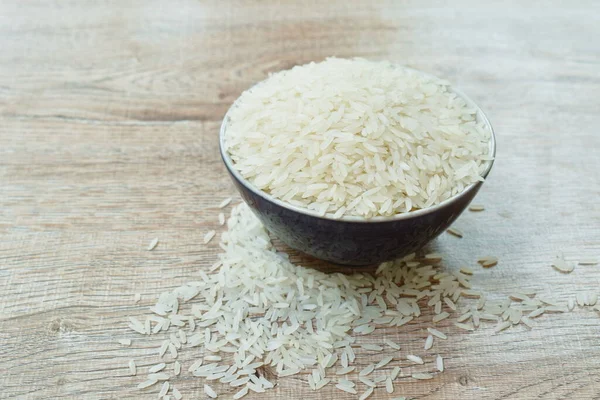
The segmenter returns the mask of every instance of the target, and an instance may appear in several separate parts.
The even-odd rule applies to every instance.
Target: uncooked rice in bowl
[[[224,142],[235,168],[255,187],[285,202],[337,218],[348,215],[366,217],[389,216],[435,205],[463,191],[466,187],[479,180],[492,156],[490,152],[491,129],[477,120],[477,111],[451,90],[449,83],[426,74],[386,62],[374,62],[361,59],[344,59],[330,58],[320,63],[312,63],[276,73],[242,94],[228,114]]]

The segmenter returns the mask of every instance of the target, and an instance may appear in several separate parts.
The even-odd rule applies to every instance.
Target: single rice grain
[[[147,250],[150,251],[151,251],[157,246],[159,242],[158,238],[154,238],[150,243],[148,246]]]

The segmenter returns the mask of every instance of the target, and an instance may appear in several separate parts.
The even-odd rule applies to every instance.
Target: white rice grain
[[[130,359],[128,364],[130,373],[133,377],[134,376],[137,374],[137,369],[135,361],[132,359]]]
[[[150,367],[148,371],[151,373],[155,373],[163,370],[166,366],[166,364],[164,363],[159,363],[161,364],[157,364],[151,367]]]
[[[231,197],[225,199],[219,203],[218,208],[222,209],[226,207],[231,203],[232,199]]]
[[[437,355],[436,358],[436,367],[438,371],[443,372],[444,370],[444,361],[442,357],[443,356]]]
[[[377,384],[373,381],[364,376],[359,376],[358,380],[367,386],[371,387],[375,387],[376,385]]]
[[[433,379],[434,376],[432,374],[426,373],[413,373],[412,376],[414,379],[421,380],[426,380]]]
[[[354,366],[350,366],[348,367],[339,369],[336,371],[336,375],[344,375],[349,373],[355,370],[355,368]]]
[[[212,387],[206,384],[204,384],[204,392],[208,397],[213,398],[213,399],[218,397],[217,393],[216,393]]]
[[[137,385],[138,390],[139,389],[144,389],[154,385],[159,381],[156,379],[148,379]]]
[[[424,362],[422,358],[418,356],[414,355],[407,355],[406,359],[417,364],[424,364]]]
[[[225,149],[231,158],[234,168],[256,188],[290,204],[308,209],[316,214],[340,217],[351,215],[369,218],[379,215],[388,216],[429,207],[455,195],[472,183],[480,180],[490,158],[490,129],[477,121],[476,111],[453,93],[448,83],[433,77],[386,62],[375,62],[359,59],[344,59],[330,58],[322,62],[307,64],[273,74],[267,79],[243,93],[227,114],[224,136]]]
[[[439,314],[434,316],[432,319],[433,322],[436,323],[441,321],[449,317],[450,314],[447,312],[443,312]]]
[[[448,227],[447,232],[454,236],[461,238],[463,237],[463,232],[459,230],[456,228],[449,228]]]
[[[374,369],[379,369],[385,366],[390,363],[393,360],[393,356],[387,356],[383,358],[374,366]]]
[[[373,344],[362,344],[361,347],[362,349],[372,351],[382,351],[383,349],[381,346]]]
[[[470,211],[477,212],[484,211],[484,206],[482,205],[478,205],[472,204],[474,205],[470,205],[469,208]]]
[[[147,250],[150,251],[151,251],[158,245],[159,241],[159,239],[158,238],[154,238],[150,243],[148,246]]]
[[[390,394],[393,393],[394,389],[393,383],[391,378],[389,377],[388,376],[385,382],[386,392]]]
[[[384,340],[384,343],[393,349],[398,350],[400,350],[401,346],[394,342],[390,340]]]
[[[177,388],[173,388],[172,391],[173,397],[177,400],[181,400],[183,397],[180,392]]]
[[[486,268],[490,268],[498,264],[498,259],[495,257],[487,256],[489,257],[484,257],[478,260],[478,263],[483,266],[482,267]]]
[[[494,329],[494,333],[498,333],[510,327],[513,324],[509,321],[502,321],[504,322],[500,322]]]
[[[167,394],[169,390],[170,385],[168,381],[165,381],[161,387],[161,388],[158,394],[158,398],[161,398]]]
[[[216,234],[216,231],[212,230],[208,232],[207,232],[204,237],[203,240],[204,244],[208,244],[213,238]]]
[[[368,387],[367,390],[360,395],[359,400],[365,400],[369,398],[373,393],[374,392],[374,388],[372,387]]]
[[[436,329],[432,328],[427,328],[427,331],[432,335],[441,339],[447,339],[447,335],[440,331]]]
[[[425,342],[424,347],[425,350],[428,350],[432,348],[433,346],[434,338],[432,335],[428,335]]]
[[[235,400],[240,399],[247,395],[249,391],[248,387],[244,387],[233,395],[233,399]]]
[[[370,364],[359,372],[359,376],[366,376],[373,372],[373,369],[374,371],[376,365],[374,364]]]
[[[335,385],[335,387],[342,391],[353,394],[357,394],[357,390],[352,387],[343,385],[338,383],[338,384]]]

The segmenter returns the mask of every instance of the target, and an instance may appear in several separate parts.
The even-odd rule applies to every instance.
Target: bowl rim
[[[379,223],[405,220],[429,214],[437,211],[456,201],[470,192],[483,183],[483,181],[477,181],[465,187],[462,191],[435,205],[426,208],[390,216],[376,216],[371,218],[367,218],[351,215],[334,218],[328,214],[322,215],[314,211],[285,202],[257,188],[250,182],[243,177],[234,166],[233,161],[225,149],[225,132],[230,112],[236,105],[237,99],[229,108],[224,116],[220,127],[219,136],[219,147],[222,159],[229,172],[246,188],[256,195],[261,197],[267,201],[294,212],[318,219],[338,222],[359,223]],[[481,176],[486,179],[494,163],[496,155],[496,140],[494,130],[487,116],[479,106],[469,97],[460,90],[449,84],[448,89],[460,97],[470,106],[476,109],[477,120],[485,124],[491,133],[489,143],[490,152],[493,158],[492,160],[487,160],[487,166]],[[403,68],[417,72],[429,77],[438,78],[430,74],[411,68],[400,66]]]

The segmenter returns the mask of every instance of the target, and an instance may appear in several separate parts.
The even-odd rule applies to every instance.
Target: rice
[[[372,351],[382,351],[383,349],[381,346],[372,344],[362,344],[361,347],[362,349]]]
[[[387,356],[383,358],[375,365],[375,367],[373,368],[378,369],[382,368],[388,364],[393,360],[393,356]]]
[[[561,306],[548,306],[544,308],[545,312],[556,313],[562,313],[570,311],[568,309],[568,308]]]
[[[325,386],[330,382],[331,382],[331,379],[325,378],[326,379],[321,379],[319,382],[315,383],[315,390],[319,390]]]
[[[129,370],[131,375],[134,376],[137,374],[137,369],[135,361],[132,359],[130,359],[128,364]]]
[[[424,380],[433,379],[433,375],[428,373],[415,373],[411,376],[415,379],[420,380]]]
[[[484,206],[482,205],[476,205],[474,204],[469,206],[469,210],[475,212],[479,212],[484,210]]]
[[[217,398],[218,395],[217,394],[213,389],[212,387],[206,384],[204,384],[204,392],[208,397],[213,398]]]
[[[366,376],[373,372],[375,368],[375,364],[370,364],[359,372],[359,376]]]
[[[557,255],[553,263],[552,262],[552,267],[554,268],[560,272],[565,273],[571,273],[574,269],[575,266],[574,263],[570,263],[566,261],[565,261],[564,257],[562,253]]]
[[[482,265],[485,268],[489,268],[494,266],[497,265],[498,261],[499,260],[495,257],[488,256],[481,258],[478,261],[478,263]]]
[[[131,339],[119,339],[119,341],[118,341],[121,345],[126,346],[130,346],[132,342]]]
[[[358,380],[367,386],[371,387],[375,387],[376,385],[376,383],[370,379],[364,376],[360,376],[360,374]]]
[[[159,381],[156,379],[148,379],[137,385],[138,390],[139,389],[144,389],[154,385]]]
[[[342,385],[340,384],[336,384],[338,385],[334,386],[342,391],[353,394],[357,394],[357,390],[351,387]]]
[[[470,324],[460,323],[461,322],[457,322],[453,324],[455,325],[455,326],[461,329],[469,331],[473,331],[474,330],[474,326]]]
[[[441,321],[449,317],[450,314],[447,312],[443,312],[439,314],[434,316],[432,319],[433,322],[436,323]]]
[[[339,369],[336,371],[336,375],[344,375],[349,373],[355,370],[355,367],[353,366],[348,367]]]
[[[151,367],[150,367],[148,371],[151,373],[155,373],[163,370],[166,366],[166,364],[164,363],[159,363],[161,364],[157,364]]]
[[[218,208],[222,209],[226,207],[231,203],[232,199],[230,196],[219,203]]]
[[[217,233],[213,230],[207,232],[204,237],[203,240],[204,244],[208,244],[213,238],[216,234]]]
[[[443,372],[444,370],[444,362],[443,358],[439,355],[437,355],[436,358],[436,369],[437,367],[438,371]]]
[[[449,228],[448,227],[447,232],[457,237],[462,238],[464,233],[456,228]]]
[[[166,373],[158,372],[160,373],[149,373],[148,375],[148,379],[151,380],[164,381],[169,379],[171,377]]]
[[[233,399],[239,399],[247,395],[249,390],[248,387],[244,387],[233,395]]]
[[[170,356],[175,359],[176,358],[178,357],[178,352],[176,346],[172,343],[168,343],[168,348]]]
[[[418,356],[414,355],[407,355],[407,360],[411,361],[417,364],[424,364],[424,362],[422,358]]]
[[[512,323],[509,321],[499,322],[498,324],[494,329],[495,332],[498,333],[512,326]]]
[[[147,250],[150,251],[152,251],[157,245],[159,241],[159,239],[158,238],[154,238],[150,243],[148,246]]]
[[[450,318],[450,313],[441,310],[443,303],[454,311],[466,300],[467,306],[459,316],[452,315],[454,326],[471,332],[488,321],[495,321],[497,333],[517,324],[533,327],[533,318],[548,312],[568,312],[576,302],[582,306],[597,307],[598,293],[580,293],[565,306],[563,302],[534,292],[522,290],[511,292],[508,298],[487,300],[485,293],[464,287],[470,283],[466,274],[438,267],[442,255],[430,254],[421,258],[414,254],[379,266],[376,273],[328,274],[293,264],[288,257],[274,248],[265,229],[245,204],[233,208],[227,231],[221,235],[219,260],[212,265],[210,275],[201,270],[198,279],[160,295],[156,305],[150,308],[154,315],[144,319],[131,317],[128,323],[130,328],[142,335],[162,335],[158,355],[174,365],[172,370],[162,361],[150,366],[147,378],[137,386],[142,389],[161,383],[160,390],[167,388],[175,399],[179,397],[170,379],[180,375],[181,365],[176,359],[179,352],[192,348],[204,356],[192,363],[189,369],[193,376],[228,386],[227,396],[246,396],[250,391],[262,393],[275,386],[257,370],[267,366],[279,379],[309,371],[308,383],[311,389],[318,390],[329,384],[334,370],[337,375],[336,388],[354,394],[359,391],[355,383],[344,378],[356,375],[367,391],[385,382],[386,390],[400,374],[400,362],[394,360],[394,355],[384,355],[378,363],[366,365],[357,375],[355,360],[368,352],[384,353],[384,347],[363,336],[372,333],[376,327],[404,325],[421,316],[423,306],[435,308],[434,323]],[[435,338],[448,339],[445,333],[430,326],[424,349],[432,349]],[[439,354],[428,368],[443,371],[444,361]],[[405,359],[416,364],[427,364],[419,355],[408,355]],[[384,339],[383,344],[396,351],[401,348],[397,343]],[[433,379],[430,373],[414,373],[414,379]],[[207,397],[218,393],[207,384]]]
[[[159,392],[158,397],[161,398],[166,395],[169,390],[170,384],[169,386],[169,382],[164,382]]]
[[[401,346],[394,342],[390,340],[384,340],[385,345],[386,344],[393,349],[398,350],[400,350]]]
[[[534,324],[528,317],[524,316],[520,318],[520,322],[527,326],[527,327],[532,328],[533,328]]]
[[[387,377],[387,378],[385,381],[386,392],[390,394],[393,393],[394,389],[393,383],[391,378],[389,377]]]
[[[181,400],[183,397],[180,392],[177,388],[173,388],[172,391],[173,397],[177,400]]]
[[[359,400],[365,400],[369,398],[373,393],[374,392],[374,388],[373,387],[369,387],[368,389],[359,396]]]
[[[489,151],[490,129],[477,121],[476,110],[451,91],[449,83],[422,73],[384,62],[330,58],[320,63],[312,63],[277,73],[242,94],[228,113],[224,138],[225,148],[239,173],[258,189],[286,202],[332,217],[351,215],[369,218],[379,215],[388,216],[435,205],[461,192],[472,183],[483,180],[481,176],[491,158]]]
[[[428,350],[432,348],[433,346],[434,338],[432,335],[428,335],[425,342],[424,346],[424,350]]]

